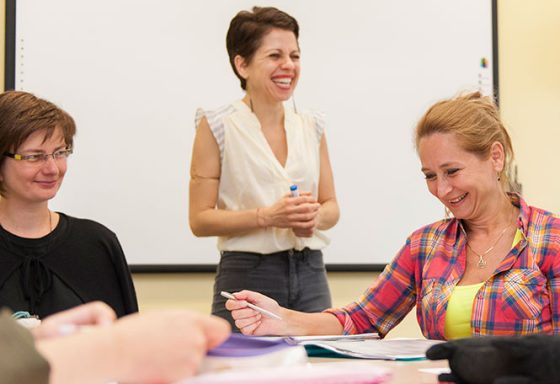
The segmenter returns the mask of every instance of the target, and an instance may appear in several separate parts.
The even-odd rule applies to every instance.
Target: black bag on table
[[[476,337],[455,340],[435,345],[429,348],[426,354],[427,358],[433,360],[448,359],[451,374],[441,374],[438,378],[440,382],[451,382],[461,384],[560,384],[560,336],[541,335],[501,337],[496,336]]]

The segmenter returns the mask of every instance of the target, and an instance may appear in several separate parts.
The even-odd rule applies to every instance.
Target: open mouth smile
[[[469,193],[464,193],[464,194],[456,198],[448,200],[449,203],[453,205],[453,204],[457,204],[461,202],[461,201],[465,199],[465,198],[468,194]]]

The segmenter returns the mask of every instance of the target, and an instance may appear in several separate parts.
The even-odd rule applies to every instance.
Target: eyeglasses
[[[73,148],[69,147],[68,148],[62,149],[49,154],[43,153],[24,155],[14,153],[6,152],[3,155],[11,158],[18,161],[24,161],[30,163],[42,163],[47,161],[51,156],[55,160],[64,159],[68,158],[73,152]]]

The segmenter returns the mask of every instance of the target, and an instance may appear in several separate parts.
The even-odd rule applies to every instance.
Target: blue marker
[[[293,184],[295,185],[291,185],[290,188],[291,196],[294,197],[299,197],[299,193],[297,185]]]

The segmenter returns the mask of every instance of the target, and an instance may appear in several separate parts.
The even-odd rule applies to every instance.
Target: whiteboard
[[[7,85],[52,100],[73,115],[79,127],[63,188],[50,205],[53,209],[99,221],[117,233],[130,265],[185,269],[217,264],[216,238],[195,238],[188,227],[188,178],[196,108],[214,109],[243,96],[229,63],[224,41],[229,22],[238,10],[251,8],[255,1],[235,0],[9,0],[15,7],[15,17],[8,6],[8,17],[15,18],[14,36],[9,36],[7,56],[14,59]],[[480,89],[490,95],[495,85],[493,2],[488,0],[303,0],[263,1],[259,5],[274,5],[296,17],[301,27],[302,75],[294,97],[298,108],[323,111],[327,118],[327,138],[341,213],[340,222],[327,233],[333,242],[324,250],[326,263],[356,269],[389,263],[412,230],[443,217],[443,206],[427,192],[413,144],[414,124],[430,104],[464,90]],[[482,57],[490,63],[487,67],[481,66]]]

